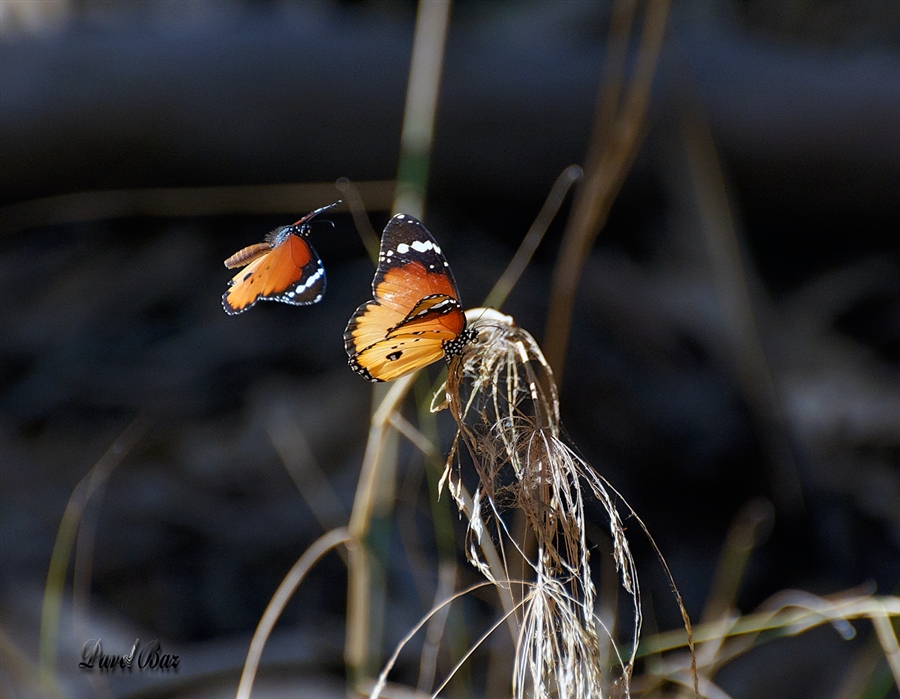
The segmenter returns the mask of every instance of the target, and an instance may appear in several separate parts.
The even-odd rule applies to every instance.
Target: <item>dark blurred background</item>
[[[312,229],[312,240],[328,268],[328,291],[313,308],[264,303],[239,317],[226,317],[219,302],[229,276],[220,261],[269,230],[342,196],[328,185],[343,176],[357,182],[378,232],[390,216],[390,181],[395,176],[416,6],[413,2],[312,2],[229,0],[4,0],[0,6],[0,286],[3,295],[0,436],[0,598],[4,694],[29,697],[38,655],[41,605],[50,557],[66,503],[79,481],[139,415],[147,425],[85,512],[94,531],[89,612],[73,615],[71,597],[64,598],[58,664],[61,686],[69,697],[92,696],[104,688],[76,666],[83,641],[101,636],[110,652],[127,652],[136,637],[181,654],[180,672],[107,676],[105,686],[115,696],[228,696],[233,693],[252,631],[284,573],[321,531],[347,521],[365,442],[372,389],[347,367],[341,336],[347,317],[370,293],[372,267],[345,207]],[[639,154],[583,271],[561,392],[563,420],[577,449],[631,502],[666,556],[693,618],[702,615],[729,526],[748,510],[761,524],[735,603],[746,613],[780,590],[797,587],[822,596],[858,586],[896,595],[900,573],[900,3],[887,0],[698,0],[673,4]],[[483,300],[533,220],[558,173],[586,154],[612,12],[610,2],[456,2],[452,8],[424,221],[445,248],[467,307]],[[334,554],[300,587],[264,657],[267,682],[296,696],[341,696],[345,569]],[[833,697],[872,638],[865,622],[853,642],[826,628],[739,659],[717,677],[732,697]],[[422,535],[414,556],[402,531],[386,555],[400,572],[388,579],[387,637],[391,646],[432,604],[436,576],[433,539]],[[553,267],[567,212],[565,207],[504,310],[542,341]],[[420,459],[404,447],[398,490],[398,529],[427,520],[429,493]],[[681,620],[650,548],[638,545],[653,624],[674,629]],[[265,189],[188,191],[171,206],[172,188],[302,184],[272,203]],[[448,415],[438,416],[445,449],[451,432]]]

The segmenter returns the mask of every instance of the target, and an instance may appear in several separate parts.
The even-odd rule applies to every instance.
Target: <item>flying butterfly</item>
[[[378,264],[373,283],[373,300],[363,304],[353,314],[344,333],[345,348],[348,354],[350,366],[363,377],[374,382],[391,381],[444,357],[449,358],[460,353],[475,334],[466,328],[466,319],[459,301],[459,293],[450,268],[434,238],[420,221],[406,214],[397,214],[388,223],[382,235]]]
[[[228,282],[229,289],[222,297],[223,309],[230,315],[239,314],[252,307],[259,300],[278,301],[294,305],[310,305],[320,301],[325,291],[325,271],[319,256],[307,240],[310,220],[320,213],[337,205],[339,201],[313,211],[291,225],[280,227],[265,235],[265,242],[245,247],[224,261],[225,267],[231,269],[245,267]]]

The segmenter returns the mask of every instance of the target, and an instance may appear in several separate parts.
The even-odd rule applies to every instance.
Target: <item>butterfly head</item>
[[[342,203],[342,199],[330,204],[319,208],[307,214],[290,226],[288,227],[295,229],[293,232],[299,235],[307,235],[309,228],[309,222],[319,214],[335,207]]]

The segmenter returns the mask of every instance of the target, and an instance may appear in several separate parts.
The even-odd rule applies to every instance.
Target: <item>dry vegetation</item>
[[[866,586],[822,597],[798,590],[780,590],[754,612],[743,614],[736,609],[738,591],[762,530],[771,524],[771,504],[756,499],[734,518],[705,607],[693,625],[665,558],[642,521],[598,468],[587,463],[561,427],[559,385],[576,311],[575,296],[590,253],[646,133],[645,114],[667,19],[667,1],[614,2],[604,77],[598,89],[596,118],[584,167],[565,170],[513,261],[482,308],[466,313],[477,339],[449,364],[446,380],[435,391],[424,375],[405,377],[376,393],[353,508],[346,521],[334,522],[337,505],[321,509],[322,536],[303,553],[275,592],[251,642],[237,690],[238,699],[250,698],[267,642],[291,598],[303,598],[303,583],[327,554],[338,551],[347,567],[347,607],[343,666],[351,693],[371,697],[502,696],[545,698],[698,696],[727,699],[716,676],[747,653],[829,625],[844,640],[871,624],[872,640],[835,690],[834,699],[876,699],[900,689],[900,649],[897,638],[900,597]],[[687,181],[724,316],[729,319],[719,345],[758,419],[767,425],[765,450],[786,503],[796,499],[795,465],[783,449],[790,376],[762,342],[760,329],[774,313],[754,291],[758,282],[742,248],[725,180],[706,123],[689,108],[679,128],[688,166]],[[60,524],[43,599],[39,672],[5,643],[4,663],[16,667],[17,692],[62,696],[55,679],[61,620],[70,606],[87,617],[96,517],[106,482],[149,427],[140,417],[76,487]],[[427,471],[431,529],[403,526],[409,552],[435,546],[439,565],[424,574],[435,593],[428,612],[404,629],[394,649],[386,648],[391,621],[377,618],[395,592],[385,582],[393,563],[379,548],[379,527],[402,516],[395,508],[402,459],[412,448]],[[404,212],[422,214],[441,57],[427,55],[427,46],[442,50],[447,17],[421,18],[416,32],[436,32],[439,40],[424,41],[411,75],[399,183],[341,184],[361,235],[372,245],[366,208],[385,208],[396,184]],[[571,186],[580,179],[552,283],[545,354],[531,334],[498,310],[519,279]],[[834,401],[830,413],[794,425],[812,455],[829,459],[828,425],[854,426]],[[56,223],[98,207],[82,198],[24,204],[7,213],[22,227],[43,223],[50,203],[59,207]],[[851,388],[873,388],[864,360],[842,345],[815,342],[816,352],[828,353],[827,366],[845,366]],[[269,422],[269,436],[290,471],[293,458],[308,462],[303,434],[288,418]],[[179,207],[204,196],[203,192],[150,191],[140,196],[112,192],[99,209],[127,198],[131,207]],[[816,333],[800,293],[783,309],[793,348],[805,345]],[[889,444],[896,425],[878,409],[863,417],[858,410],[860,443]],[[827,288],[848,291],[832,304],[836,307],[886,269],[879,263],[876,274],[850,269]],[[647,632],[648,604],[676,606],[684,626]],[[659,555],[657,571],[638,570],[632,549],[638,537]],[[662,575],[672,592],[667,600],[641,596],[641,578]],[[239,190],[266,211],[266,197],[297,199],[296,189]],[[220,212],[238,191],[204,190],[210,207]],[[452,440],[441,440],[438,409],[446,409],[456,425]],[[586,513],[588,502],[599,503],[606,518],[601,535]],[[323,199],[323,185],[310,186],[302,200]],[[633,69],[625,70],[630,49],[638,52]],[[664,300],[653,296],[654,312],[662,312]],[[317,515],[321,499],[308,502]],[[814,283],[804,293],[817,296]]]

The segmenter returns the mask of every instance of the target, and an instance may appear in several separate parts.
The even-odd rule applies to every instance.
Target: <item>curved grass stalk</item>
[[[329,551],[339,545],[353,542],[353,537],[346,528],[338,528],[324,534],[310,546],[292,567],[279,586],[269,603],[252,638],[235,699],[249,699],[263,650],[275,624],[280,617],[286,605],[311,568]]]
[[[370,699],[376,699],[387,684],[387,678],[397,661],[403,649],[412,639],[433,617],[441,612],[455,601],[480,588],[490,585],[490,582],[481,582],[455,593],[447,599],[436,605],[423,616],[416,625],[412,627],[400,641],[379,675],[376,683],[370,692]],[[497,628],[498,624],[494,624],[491,631]]]
[[[704,696],[716,696],[714,684],[705,676],[759,645],[787,636],[798,635],[818,626],[829,624],[845,639],[855,638],[856,632],[850,621],[856,619],[870,619],[896,685],[900,689],[900,647],[891,619],[900,618],[900,596],[873,596],[870,591],[852,590],[826,597],[820,597],[804,591],[784,590],[773,596],[754,613],[743,615],[734,614],[694,626],[694,638],[698,644],[704,644],[697,656],[701,670],[700,687]],[[644,657],[686,647],[687,639],[684,631],[669,631],[654,635],[641,643],[636,657]],[[682,657],[673,656],[655,665],[654,670],[644,678],[644,684],[666,680],[687,685],[688,669]],[[706,653],[705,645],[713,643],[714,652]]]
[[[551,222],[558,212],[570,189],[584,175],[579,165],[571,165],[563,170],[555,182],[540,211],[522,241],[518,249],[486,298],[483,304],[486,307],[500,309],[505,302],[509,294],[516,285],[544,236]]]
[[[62,599],[69,559],[79,533],[85,510],[92,497],[101,492],[111,474],[136,444],[151,423],[145,416],[140,416],[129,425],[77,485],[69,499],[60,523],[49,566],[42,607],[39,658],[39,675],[42,686],[49,692],[55,692],[55,676],[56,650]],[[82,567],[80,578],[90,577]],[[92,548],[84,542],[85,550]],[[86,560],[84,554],[79,559]]]

